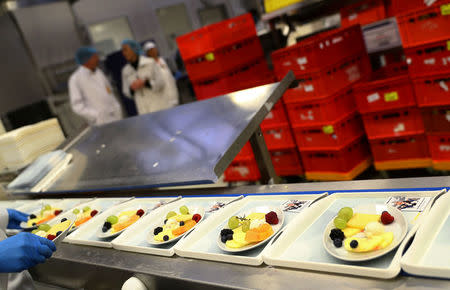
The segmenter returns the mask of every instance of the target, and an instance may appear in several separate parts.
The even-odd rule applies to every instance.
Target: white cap
[[[151,41],[147,42],[146,42],[144,46],[144,51],[146,52],[151,49],[156,47],[155,43]]]
[[[144,283],[142,281],[135,277],[131,277],[124,283],[121,289],[124,290],[148,290]]]

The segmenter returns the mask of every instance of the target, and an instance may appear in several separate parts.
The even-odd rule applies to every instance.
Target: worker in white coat
[[[99,60],[97,51],[91,47],[81,47],[76,54],[76,60],[79,66],[75,72],[71,76],[69,80],[69,92],[72,108],[74,112],[81,116],[87,121],[89,125],[100,125],[122,119],[122,109],[119,103],[113,93],[112,88],[108,80],[102,71],[98,68]]]
[[[56,248],[54,243],[49,240],[30,233],[20,233],[14,236],[7,238],[5,232],[6,228],[11,229],[20,229],[20,223],[28,220],[27,214],[11,209],[6,209],[0,208],[0,290],[22,290],[35,289],[32,278],[27,269],[35,266],[40,263],[44,263],[47,259],[51,257]]]
[[[122,43],[122,52],[128,63],[122,70],[122,85],[124,95],[135,100],[139,115],[145,114],[170,108],[172,104],[167,96],[164,95],[164,79],[161,70],[154,60],[145,56],[141,55],[141,47],[136,41],[130,40],[124,40]]]
[[[171,106],[175,106],[179,104],[179,95],[175,79],[170,68],[162,57],[159,56],[159,53],[154,42],[150,41],[144,45],[144,51],[146,56],[153,59],[158,65],[161,69],[164,81],[163,95],[167,97],[169,102],[170,102]]]

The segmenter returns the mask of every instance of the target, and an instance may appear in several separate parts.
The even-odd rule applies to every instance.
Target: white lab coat
[[[24,271],[20,273],[0,273],[0,290],[22,290],[35,289],[32,278],[28,271]],[[9,220],[9,217],[6,209],[0,208],[0,241],[6,239],[7,237],[5,233],[6,228]]]
[[[173,106],[169,98],[164,95],[164,80],[162,71],[153,59],[140,55],[137,70],[131,64],[127,64],[122,70],[122,86],[124,95],[135,100],[139,115],[145,114],[161,110],[167,109]],[[133,82],[138,79],[148,80],[152,88],[144,87],[134,92],[134,95],[132,95],[130,87]]]
[[[112,87],[104,74],[100,69],[96,69],[94,73],[89,69],[81,65],[71,76],[69,80],[69,91],[72,109],[76,113],[85,118],[89,125],[99,125],[115,121],[122,119],[122,109],[112,92]]]
[[[164,86],[162,95],[168,98],[168,100],[170,103],[171,107],[176,106],[179,104],[179,96],[177,87],[176,82],[169,67],[166,62],[163,58],[159,57],[157,61],[156,61],[160,68],[161,69],[164,80]]]

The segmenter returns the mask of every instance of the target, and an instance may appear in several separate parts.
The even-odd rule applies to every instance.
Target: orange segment
[[[122,223],[118,223],[114,225],[113,224],[113,228],[114,232],[118,232],[128,227],[137,221],[140,217],[137,215],[132,215],[134,216],[130,216],[130,217],[127,221]]]
[[[265,223],[258,227],[253,229],[249,230],[246,232],[245,241],[251,243],[259,242],[264,240],[271,236],[273,234],[273,230],[271,226],[269,224]]]
[[[178,236],[186,232],[196,225],[196,222],[193,220],[187,220],[184,225],[177,228],[172,231],[173,235]]]
[[[85,217],[80,219],[75,222],[75,226],[77,227],[83,224],[92,218],[93,217],[87,216],[89,217]]]
[[[49,215],[46,217],[42,219],[35,224],[39,225],[42,224],[54,218],[55,217],[57,216],[53,214],[52,214],[50,215]]]

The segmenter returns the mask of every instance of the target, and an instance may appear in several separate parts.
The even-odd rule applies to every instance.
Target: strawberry
[[[391,224],[394,220],[394,217],[387,212],[388,211],[383,211],[381,215],[381,222],[385,225]]]
[[[194,214],[192,218],[192,220],[193,220],[198,223],[201,219],[201,215],[197,214]]]

